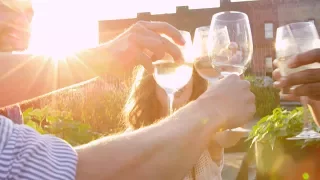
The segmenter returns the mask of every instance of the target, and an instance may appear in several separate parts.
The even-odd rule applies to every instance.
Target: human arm
[[[179,31],[169,24],[161,22],[138,22],[123,33],[111,41],[95,48],[79,51],[71,54],[60,61],[56,61],[49,56],[18,53],[19,54],[4,53],[0,53],[0,92],[1,96],[0,107],[2,107],[45,94],[61,88],[69,86],[95,77],[99,75],[107,73],[119,77],[137,65],[142,64],[149,70],[153,70],[151,58],[142,53],[144,49],[149,49],[157,58],[161,58],[165,52],[171,54],[177,61],[181,60],[182,55],[180,49],[171,42],[165,40],[157,33],[163,33],[173,38],[177,44],[183,44],[183,39]]]
[[[108,65],[106,61],[101,61],[105,58],[112,59],[107,57],[106,53],[100,53],[101,59],[95,55],[97,50],[96,48],[91,50],[83,51],[79,52],[78,58],[71,56],[61,61],[55,61],[51,58],[39,55],[23,54],[18,54],[0,53],[0,75],[1,73],[0,84],[1,87],[0,92],[1,96],[0,107],[2,107],[49,93],[49,92],[81,82],[93,78],[98,75],[103,73],[99,67],[106,68],[106,73]]]
[[[194,113],[197,103],[192,103],[182,111],[177,111],[174,116],[163,119],[160,123],[115,137],[107,137],[76,149],[79,155],[79,159],[77,171],[78,179],[87,179],[90,177],[95,177],[103,172],[106,172],[104,177],[101,176],[101,179],[179,179],[183,178],[198,159],[201,154],[210,140],[210,135],[220,127],[222,121],[212,121],[207,124],[202,124],[201,119],[205,119],[205,115],[201,113]],[[107,158],[111,166],[105,165]],[[92,154],[97,154],[94,159]],[[192,143],[192,148],[189,147]],[[86,172],[92,172],[89,174]]]
[[[0,175],[1,179],[6,179],[12,177],[18,178],[43,179],[74,179],[76,174],[76,179],[140,179],[181,179],[196,160],[204,149],[212,132],[219,128],[221,121],[212,121],[207,124],[201,122],[202,113],[198,114],[187,110],[182,112],[177,112],[174,116],[163,121],[159,124],[121,135],[106,137],[83,146],[76,148],[76,152],[67,144],[57,138],[46,135],[40,135],[32,129],[23,125],[14,125],[8,120],[0,119],[0,123],[4,123],[9,124],[0,129],[1,133],[8,135],[6,144],[0,141],[0,164],[9,164],[2,172],[0,169]],[[8,153],[12,153],[9,163],[6,163]],[[194,111],[197,104],[192,104],[189,108]],[[188,120],[188,122],[181,126],[181,120]],[[188,148],[192,142],[195,148]],[[16,145],[15,149],[12,149],[12,145]],[[4,133],[2,132],[10,131],[10,133]],[[1,146],[5,145],[2,150]]]
[[[179,110],[172,116],[160,121],[159,123],[112,138],[108,138],[94,142],[93,144],[86,145],[78,149],[79,157],[78,171],[85,170],[94,173],[86,175],[93,177],[101,171],[112,173],[107,176],[111,179],[182,179],[190,170],[210,141],[213,132],[215,132],[221,127],[227,128],[226,123],[232,127],[236,127],[244,124],[244,118],[247,122],[251,117],[245,116],[240,118],[235,118],[230,114],[236,114],[250,111],[254,113],[254,101],[253,94],[249,93],[249,83],[245,83],[246,90],[239,88],[244,92],[244,97],[236,96],[234,90],[230,85],[237,86],[235,82],[227,81],[235,78],[239,80],[238,76],[232,76],[225,79],[225,83],[212,87],[202,95],[195,101],[188,104]],[[235,102],[239,102],[248,104],[235,109],[229,106]],[[112,166],[106,170],[104,164],[106,159],[112,159]],[[85,159],[81,162],[80,152]],[[96,159],[92,159],[92,154],[97,155]],[[210,117],[215,120],[209,121]],[[235,124],[231,122],[237,122],[240,124]],[[211,94],[214,96],[207,97]],[[237,98],[245,98],[241,100]],[[228,122],[224,121],[228,118]],[[248,113],[252,116],[254,114]],[[97,154],[104,154],[99,156]]]
[[[249,82],[241,80],[238,76],[232,75],[218,81],[216,87],[211,87],[196,100],[188,104],[176,112],[171,116],[155,124],[135,131],[113,136],[105,137],[82,146],[75,147],[78,157],[77,166],[70,165],[69,169],[74,169],[76,166],[76,179],[129,179],[182,179],[192,167],[208,144],[212,134],[222,127],[227,128],[237,127],[244,124],[251,119],[255,111],[254,101],[254,96],[250,91],[250,86]],[[15,166],[21,166],[21,163],[30,164],[33,156],[38,156],[43,159],[47,156],[62,164],[69,159],[73,162],[74,158],[74,151],[70,148],[66,153],[51,153],[53,149],[60,149],[61,144],[56,143],[57,137],[52,141],[45,135],[36,134],[34,130],[30,139],[23,139],[19,142],[24,143],[14,149],[10,146],[10,139],[19,136],[30,136],[24,129],[30,129],[23,125],[15,126],[23,131],[11,130],[17,133],[10,138],[1,138],[0,156],[4,155],[1,150],[4,144],[9,152],[19,152],[12,158],[19,158],[23,156],[29,159],[21,161],[14,161]],[[39,171],[35,178],[43,179],[50,179],[51,176]],[[48,148],[43,155],[39,156],[40,152],[35,150],[43,146]],[[11,166],[3,172],[6,175],[12,173],[13,166]],[[50,168],[50,162],[44,161],[40,166],[48,165]],[[0,133],[7,134],[7,128],[2,128]],[[243,96],[237,96],[235,92],[240,92]],[[25,172],[14,172],[19,175]],[[24,151],[21,151],[24,147],[28,148]],[[0,160],[0,164],[6,162]],[[59,174],[66,172],[62,170]],[[62,147],[69,147],[67,144]],[[39,139],[43,139],[40,144]],[[30,146],[35,148],[28,149]]]

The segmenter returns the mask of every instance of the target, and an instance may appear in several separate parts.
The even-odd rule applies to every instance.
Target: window
[[[273,70],[273,64],[272,57],[266,57],[265,59],[266,71],[268,72],[272,72]]]
[[[273,29],[273,23],[265,23],[264,26],[265,34],[265,38],[268,39],[273,39],[274,38]]]

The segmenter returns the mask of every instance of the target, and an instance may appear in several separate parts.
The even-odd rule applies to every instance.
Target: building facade
[[[99,40],[101,44],[113,38],[122,32],[131,25],[140,20],[163,21],[167,22],[182,30],[187,30],[193,34],[194,31],[197,27],[209,25],[213,14],[223,11],[240,11],[246,13],[249,18],[253,37],[254,49],[254,53],[250,70],[257,75],[271,75],[272,69],[272,60],[275,59],[275,40],[277,27],[289,23],[301,21],[310,21],[314,22],[318,29],[320,28],[320,0],[261,0],[255,1],[233,2],[229,0],[221,0],[220,7],[218,8],[196,9],[190,9],[186,6],[181,6],[176,8],[176,13],[172,14],[168,14],[152,15],[148,12],[138,13],[136,18],[131,19],[111,20],[99,21]]]

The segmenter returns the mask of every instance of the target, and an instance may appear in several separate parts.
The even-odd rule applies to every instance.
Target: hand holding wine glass
[[[208,116],[203,118],[213,119],[211,120],[217,119],[217,114],[224,120],[222,127],[223,129],[227,129],[241,126],[245,124],[250,120],[251,120],[256,111],[255,106],[255,98],[254,94],[250,90],[250,82],[243,80],[238,76],[234,75],[231,75],[224,78],[220,79],[216,81],[214,86],[210,86],[207,91],[200,96],[195,102],[199,105],[199,111],[205,111]],[[218,104],[220,106],[214,106]]]
[[[210,27],[208,42],[208,52],[209,56],[212,61],[212,66],[220,72],[222,76],[228,76],[234,74],[239,76],[243,74],[247,67],[249,66],[252,59],[253,49],[253,44],[251,30],[248,17],[245,13],[239,12],[232,11],[228,12],[223,12],[213,15]],[[250,130],[242,128],[230,129],[233,131],[246,132],[250,132]]]
[[[275,80],[274,85],[275,88],[281,89],[287,86],[289,87],[299,85],[298,88],[300,88],[303,93],[302,96],[307,96],[307,103],[309,106],[314,120],[317,125],[320,126],[320,99],[318,95],[317,95],[320,90],[320,79],[316,80],[319,76],[316,75],[320,73],[320,69],[310,69],[288,75],[284,80],[278,68],[276,68],[272,73],[273,79]],[[312,55],[315,51],[319,51],[319,49],[315,49],[298,55],[299,58],[293,58],[291,62],[289,59],[288,66],[291,67],[297,67],[303,65],[310,64],[318,61],[320,55]],[[281,99],[292,101],[299,101],[301,95],[297,94],[295,89],[289,93],[291,94],[285,94],[281,93]],[[277,60],[275,60],[273,64],[277,67]],[[310,82],[309,79],[315,80],[312,82]],[[312,76],[316,78],[307,78]],[[289,64],[294,63],[294,66]],[[314,90],[308,90],[309,88]],[[300,82],[302,83],[295,83]]]
[[[174,95],[177,91],[185,86],[190,80],[192,76],[193,68],[193,62],[191,40],[191,36],[189,32],[184,31],[180,31],[186,42],[185,46],[179,46],[182,52],[183,59],[183,63],[176,63],[173,58],[173,57],[166,53],[162,59],[157,61],[153,63],[155,69],[154,72],[154,78],[158,85],[166,91],[168,98],[169,115],[173,112],[173,105]]]
[[[180,62],[182,60],[181,55],[182,57],[181,51],[177,45],[183,46],[185,44],[185,40],[179,31],[173,26],[165,22],[155,22],[139,21],[133,25],[120,35],[116,38],[108,43],[104,44],[99,47],[99,52],[104,53],[107,51],[110,55],[112,60],[108,65],[108,67],[112,67],[113,71],[117,71],[114,73],[118,73],[132,68],[137,65],[143,65],[148,71],[152,72],[154,68],[152,62],[163,57],[165,53],[169,54],[173,57],[174,61]],[[171,41],[161,36],[160,33],[164,34],[168,37],[170,37]],[[146,53],[145,49],[146,50],[152,53]]]
[[[275,87],[280,89],[285,88],[289,88],[294,86],[298,86],[290,91],[290,94],[286,94],[286,96],[291,96],[287,98],[293,97],[291,98],[302,96],[308,96],[310,99],[318,101],[320,100],[320,67],[316,68],[308,69],[294,73],[293,73],[281,78],[280,70],[278,68],[273,72],[273,76],[276,81],[274,84]],[[316,63],[318,63],[314,66],[319,66],[320,60],[320,45],[316,45],[315,48],[319,47],[318,48],[299,54],[288,61],[288,67],[293,68],[297,68],[306,65],[310,65]],[[275,60],[275,67],[278,64],[278,60]],[[319,42],[320,44],[320,39]]]
[[[316,48],[316,44],[319,40],[319,36],[315,27],[313,23],[309,22],[300,22],[298,23],[292,23],[278,28],[277,31],[276,42],[277,64],[279,68],[281,76],[286,77],[300,72],[302,73],[308,70],[313,69],[320,68],[320,63],[313,63],[300,66],[291,66],[291,69],[288,65],[290,61],[295,55],[309,51]],[[301,96],[301,102],[304,108],[304,126],[302,132],[296,136],[288,139],[296,140],[294,139],[301,139],[320,138],[320,134],[313,130],[311,123],[312,121],[312,117],[309,111],[307,103],[308,96]],[[300,85],[297,84],[289,89],[299,89]],[[282,91],[282,93],[289,93],[286,91]]]

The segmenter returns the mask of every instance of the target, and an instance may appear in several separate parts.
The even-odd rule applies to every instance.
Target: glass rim
[[[192,34],[188,31],[184,30],[178,30],[179,32],[185,34],[189,34],[187,35]]]
[[[196,28],[195,31],[199,30],[202,31],[209,30],[210,29],[210,25],[206,26],[201,26]]]
[[[217,13],[212,16],[212,20],[226,22],[242,21],[246,21],[249,20],[248,15],[246,13],[238,11],[225,11]],[[224,14],[227,14],[225,13],[235,14],[239,14],[243,16],[243,17],[236,20],[222,20],[217,17],[220,16]]]
[[[276,29],[276,42],[278,38],[280,38],[279,41],[281,38],[279,36],[280,32],[282,32],[286,29],[288,28],[289,30],[293,32],[309,27],[312,28],[309,30],[316,32],[314,33],[318,33],[316,27],[312,22],[306,21],[303,21],[299,22],[295,22],[287,24],[280,26]],[[301,26],[295,29],[292,29],[292,26],[297,25],[299,25],[297,24],[301,25]],[[294,38],[297,39],[313,39],[309,37],[305,38]],[[319,36],[318,34],[317,36]]]
[[[311,25],[314,23],[307,21],[301,21],[299,22],[294,22],[283,25],[278,27],[279,28],[283,28],[287,26],[290,26],[300,24],[306,24]]]
[[[311,25],[315,25],[311,22],[307,21],[303,21],[301,22],[295,22],[283,25],[278,27],[277,29],[280,29],[288,27],[287,26],[291,27],[289,26],[295,25],[302,24],[300,25],[305,24],[307,25],[304,27]]]

